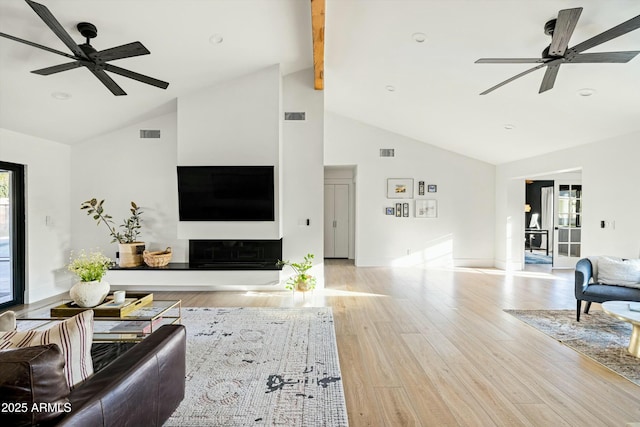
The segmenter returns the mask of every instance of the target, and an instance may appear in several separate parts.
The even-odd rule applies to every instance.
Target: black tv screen
[[[178,186],[179,217],[180,221],[274,221],[274,166],[177,166]]]

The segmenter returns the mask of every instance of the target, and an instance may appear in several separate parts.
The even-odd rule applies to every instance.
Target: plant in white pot
[[[81,307],[87,308],[96,306],[103,302],[110,290],[110,286],[106,281],[102,280],[109,268],[114,264],[112,260],[99,252],[92,252],[87,255],[83,250],[75,259],[72,252],[71,260],[67,269],[77,275],[80,280],[70,290],[70,295],[74,302]]]
[[[304,292],[315,289],[316,283],[316,278],[307,273],[308,270],[312,268],[314,255],[310,253],[304,257],[303,261],[298,263],[287,261],[278,260],[276,264],[278,267],[289,266],[293,269],[295,274],[289,278],[285,283],[285,289],[294,290]]]
[[[81,204],[81,209],[86,210],[88,215],[92,215],[97,224],[103,223],[108,227],[110,236],[112,237],[112,243],[118,242],[119,248],[119,266],[123,268],[136,267],[143,264],[143,253],[145,249],[145,244],[138,241],[141,227],[140,222],[140,215],[143,213],[133,200],[130,208],[131,216],[125,219],[119,227],[122,231],[118,231],[115,227],[111,216],[105,213],[103,207],[104,199],[99,202],[94,198]]]

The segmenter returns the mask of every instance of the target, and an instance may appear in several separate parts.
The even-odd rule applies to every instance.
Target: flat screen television
[[[180,221],[274,221],[274,166],[177,166],[178,188],[179,216]]]

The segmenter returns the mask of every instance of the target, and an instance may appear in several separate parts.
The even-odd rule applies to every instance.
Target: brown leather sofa
[[[38,420],[37,426],[109,426],[113,427],[126,426],[161,426],[170,416],[184,398],[185,384],[186,334],[184,325],[164,325],[139,343],[134,345],[82,383],[77,385],[67,396],[66,410],[61,411],[54,419]],[[43,391],[43,385],[36,384],[38,375],[31,375],[32,387]],[[40,351],[36,351],[39,357],[46,361]],[[11,400],[11,396],[3,396],[4,400]]]

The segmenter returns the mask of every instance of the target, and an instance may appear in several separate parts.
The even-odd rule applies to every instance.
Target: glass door
[[[24,302],[25,252],[25,231],[24,170],[24,166],[0,161],[0,308]]]
[[[582,186],[580,182],[556,181],[555,186],[556,201],[555,206],[555,212],[556,225],[554,231],[554,259],[553,268],[574,268],[577,262],[581,257],[581,234],[582,212]]]

